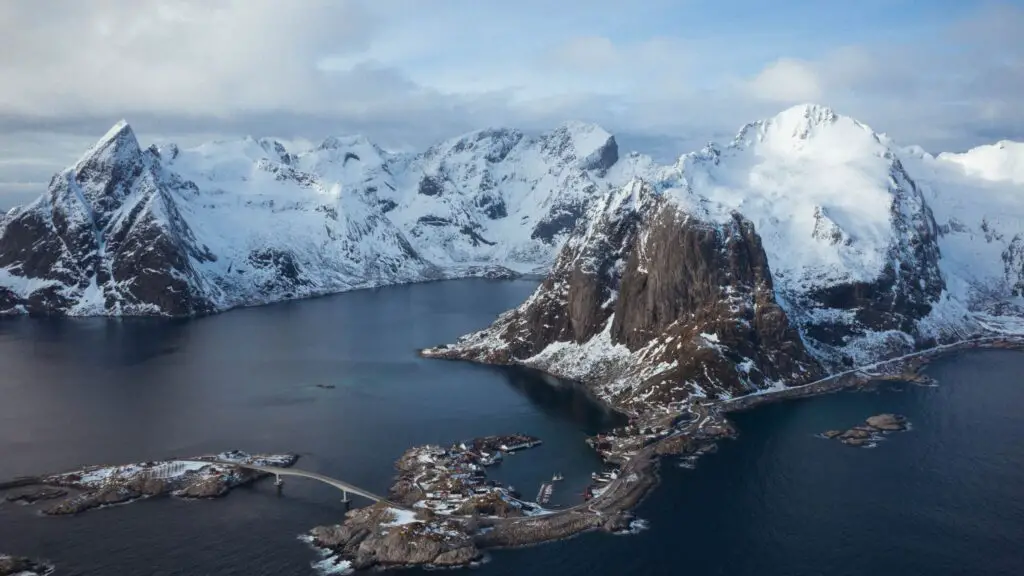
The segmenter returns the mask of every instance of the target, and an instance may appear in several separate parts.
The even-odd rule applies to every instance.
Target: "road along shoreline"
[[[481,559],[480,550],[530,546],[572,537],[584,532],[600,530],[616,533],[632,531],[637,521],[632,511],[660,481],[658,473],[661,457],[678,455],[696,458],[715,449],[718,439],[736,437],[735,428],[726,417],[729,413],[748,410],[765,403],[820,395],[865,385],[881,380],[897,380],[927,383],[928,379],[920,373],[929,362],[939,357],[975,349],[1003,349],[1024,350],[1024,338],[1011,336],[988,336],[934,347],[838,373],[808,384],[768,391],[717,402],[696,401],[682,407],[670,420],[678,424],[662,430],[654,440],[645,437],[638,443],[622,443],[631,447],[623,452],[612,451],[602,455],[621,464],[617,477],[587,502],[543,515],[499,518],[482,517],[462,518],[465,534],[472,543],[473,552],[462,551],[457,565],[468,565]],[[313,537],[312,544],[326,554],[333,554],[336,562],[351,562],[355,558],[348,547]],[[375,561],[364,556],[354,568],[422,565],[414,558],[392,557],[384,561]],[[363,516],[334,528],[361,530],[371,529]]]
[[[335,568],[385,568],[415,566],[453,567],[471,565],[483,560],[483,550],[537,545],[598,530],[614,533],[634,532],[640,524],[632,512],[660,481],[659,469],[662,456],[684,456],[692,460],[715,449],[718,439],[736,437],[736,431],[726,415],[766,403],[820,395],[884,380],[928,382],[921,370],[938,357],[976,349],[1024,349],[1023,337],[990,336],[939,346],[849,370],[803,385],[766,391],[722,401],[695,400],[658,419],[669,424],[652,431],[644,425],[626,427],[634,436],[618,436],[609,449],[603,449],[601,439],[592,443],[605,460],[619,467],[613,478],[585,502],[563,509],[523,508],[518,512],[496,515],[489,505],[459,513],[440,514],[394,497],[383,499],[369,507],[349,511],[341,525],[315,527],[304,539],[325,556],[319,564]],[[285,469],[295,463],[294,455],[250,455],[233,452],[219,455],[115,467],[89,467],[78,472],[36,477],[22,477],[0,482],[0,491],[12,491],[41,485],[86,491],[87,497],[76,496],[52,508],[52,513],[75,513],[86,509],[170,492],[187,497],[221,496],[234,486],[276,474],[319,476]],[[29,504],[67,495],[41,491],[16,496]],[[492,459],[496,448],[485,443],[479,452]],[[355,487],[332,480],[338,488],[357,492]],[[511,446],[511,436],[499,438]]]

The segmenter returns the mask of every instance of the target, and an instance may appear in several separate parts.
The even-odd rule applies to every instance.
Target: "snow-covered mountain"
[[[809,382],[824,373],[896,355],[923,346],[985,332],[1023,332],[1021,295],[1024,290],[1024,189],[1017,171],[1024,147],[1006,142],[957,155],[931,156],[916,148],[903,149],[867,126],[824,107],[805,104],[745,126],[728,145],[710,144],[664,168],[640,160],[613,168],[635,179],[596,203],[566,243],[549,277],[527,302],[503,315],[489,328],[426,354],[496,363],[520,363],[590,383],[603,398],[633,411],[699,396],[729,397],[771,387]]]
[[[361,137],[330,138],[311,150],[290,152],[278,141],[251,138],[210,143],[185,151],[173,145],[142,150],[128,124],[118,123],[73,166],[53,177],[48,191],[31,204],[11,210],[0,222],[0,310],[10,312],[129,315],[150,314],[178,316],[212,312],[239,306],[387,284],[474,275],[498,275],[547,270],[564,239],[593,198],[608,191],[607,170],[619,160],[615,139],[596,126],[570,122],[536,138],[514,130],[484,130],[446,141],[421,154],[390,154]]]
[[[863,124],[809,104],[745,126],[731,144],[711,144],[665,167],[638,153],[620,155],[615,138],[597,126],[573,122],[536,137],[511,129],[487,129],[444,141],[421,153],[389,153],[361,136],[334,137],[306,150],[290,150],[275,140],[247,138],[182,149],[172,145],[142,149],[128,124],[119,123],[74,165],[56,175],[39,199],[0,218],[0,310],[12,313],[189,315],[350,289],[441,278],[553,271],[536,296],[523,306],[526,322],[516,336],[531,345],[505,349],[506,361],[522,361],[586,379],[597,357],[603,366],[644,366],[641,374],[613,379],[618,395],[642,394],[652,370],[704,371],[721,384],[684,385],[670,395],[731,393],[759,388],[967,332],[1008,326],[1024,293],[1023,145],[1010,142],[934,157],[916,148],[901,148]]]

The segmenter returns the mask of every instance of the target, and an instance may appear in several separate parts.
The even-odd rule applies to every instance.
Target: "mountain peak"
[[[578,120],[568,120],[560,124],[556,130],[564,130],[576,135],[593,134],[602,135],[606,137],[611,136],[604,128],[597,124]]]
[[[1007,140],[1002,140],[992,144],[984,145],[973,148],[963,153],[943,153],[938,156],[939,159],[959,165],[967,174],[991,181],[1007,181],[1020,184],[1024,182],[1024,143]]]
[[[330,136],[324,139],[322,143],[317,148],[321,150],[349,148],[360,146],[369,146],[373,144],[362,134],[354,134],[356,135],[338,136]]]
[[[787,136],[798,139],[803,140],[831,125],[834,125],[847,118],[841,116],[829,107],[816,104],[801,104],[786,109],[772,117],[762,121],[761,123],[767,131],[773,131],[782,136]]]
[[[136,158],[142,153],[137,139],[131,127],[126,120],[122,119],[116,123],[81,158],[78,163],[79,167],[91,162],[108,163],[118,162],[125,159]]]
[[[126,133],[133,133],[131,128],[127,120],[122,118],[114,124],[100,140],[101,141],[105,141],[114,139]]]
[[[800,122],[811,125],[822,125],[836,122],[841,117],[831,107],[813,103],[804,103],[787,108],[775,116],[774,120],[778,122]]]
[[[574,153],[577,160],[582,168],[589,170],[606,170],[618,161],[619,157],[618,146],[614,136],[597,124],[589,123],[576,120],[561,123],[554,131],[544,136],[546,150],[557,155],[562,155],[566,153]]]
[[[876,133],[868,126],[852,118],[837,113],[829,107],[815,104],[801,104],[786,109],[772,117],[748,124],[740,130],[731,146],[741,148],[747,148],[755,144],[777,152],[796,152],[806,149],[812,140],[821,144],[810,148],[832,147],[847,148],[855,148],[859,150],[887,148],[889,144],[888,138]]]

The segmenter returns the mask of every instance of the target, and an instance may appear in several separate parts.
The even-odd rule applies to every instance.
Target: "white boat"
[[[555,481],[561,481],[564,479],[562,475],[559,473],[557,473],[553,475],[552,479],[553,483]]]

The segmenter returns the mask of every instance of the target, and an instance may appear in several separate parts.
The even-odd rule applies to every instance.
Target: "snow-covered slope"
[[[598,127],[580,123],[568,123],[551,132],[533,139],[516,130],[483,130],[438,144],[422,155],[392,163],[392,172],[397,175],[393,186],[382,191],[382,198],[395,204],[388,214],[431,261],[458,264],[499,263],[523,272],[546,272],[563,240],[593,198],[607,191],[606,172],[619,158],[614,137]]]
[[[484,130],[442,143],[421,154],[390,154],[360,136],[330,138],[310,151],[288,151],[279,141],[252,138],[213,142],[185,151],[173,145],[142,150],[129,126],[121,121],[71,168],[55,176],[48,191],[30,205],[12,210],[0,223],[0,311],[38,313],[191,315],[247,305],[379,285],[470,275],[506,275],[516,271],[546,271],[566,236],[591,201],[609,188],[606,171],[619,159],[614,138],[596,126],[572,122],[535,138],[513,130]]]
[[[984,146],[960,155],[940,154],[937,158],[912,148],[903,152],[904,161],[923,191],[941,232],[938,242],[942,255],[941,264],[947,290],[942,303],[957,313],[965,306],[972,312],[971,317],[993,330],[1008,321],[977,313],[984,312],[1019,315],[1012,309],[1023,305],[1024,285],[1024,179],[1015,179],[1011,167],[1024,161],[1024,144],[1002,142],[994,147]],[[1016,149],[1016,156],[1001,153]]]
[[[634,180],[687,220],[718,231],[735,228],[735,213],[752,226],[770,269],[773,296],[815,356],[848,363],[978,327],[1017,304],[1024,285],[1022,144],[1004,142],[958,154],[927,155],[919,149],[902,149],[861,123],[819,106],[805,105],[743,127],[732,143],[709,145],[664,167],[635,152],[620,157],[615,138],[597,126],[572,121],[537,137],[512,129],[482,130],[444,141],[419,154],[389,153],[361,136],[333,137],[308,150],[289,150],[277,140],[249,138],[209,143],[186,151],[173,145],[142,150],[129,126],[120,122],[75,164],[57,175],[36,202],[10,211],[0,222],[0,311],[41,313],[187,315],[304,296],[393,283],[472,275],[548,271],[580,219],[579,235],[594,227],[587,213],[615,201]],[[641,225],[636,240],[638,269],[648,269],[659,250],[646,244],[657,236]],[[657,215],[634,209],[630,218],[652,225]],[[618,245],[621,267],[628,261],[629,251]],[[598,241],[581,235],[574,246]]]
[[[620,162],[611,172],[640,178],[608,196],[604,205],[618,207],[612,220],[598,202],[566,244],[551,276],[525,304],[499,318],[492,327],[427,354],[488,362],[523,363],[591,383],[599,394],[628,409],[704,395],[728,396],[765,388],[808,381],[826,372],[903,353],[914,348],[982,332],[1024,331],[1018,306],[1024,282],[1024,186],[1013,181],[1011,153],[991,160],[991,149],[934,158],[917,149],[902,149],[864,124],[821,106],[803,105],[743,127],[732,142],[683,155],[674,166],[660,167],[638,159]]]
[[[789,108],[773,118],[749,124],[726,146],[711,144],[701,151],[683,156],[669,177],[660,176],[656,185],[691,215],[720,223],[737,211],[753,222],[767,253],[777,291],[795,321],[816,340],[812,345],[826,354],[841,346],[852,362],[872,355],[874,349],[913,345],[904,335],[913,332],[913,323],[943,291],[936,238],[938,232],[931,211],[913,178],[908,174],[893,144],[864,124],[821,106],[807,105]]]
[[[940,160],[959,165],[967,175],[990,181],[1006,181],[1018,184],[1024,184],[1024,143],[1003,140],[992,145],[980,146],[961,154],[949,153],[943,153],[938,156]]]

